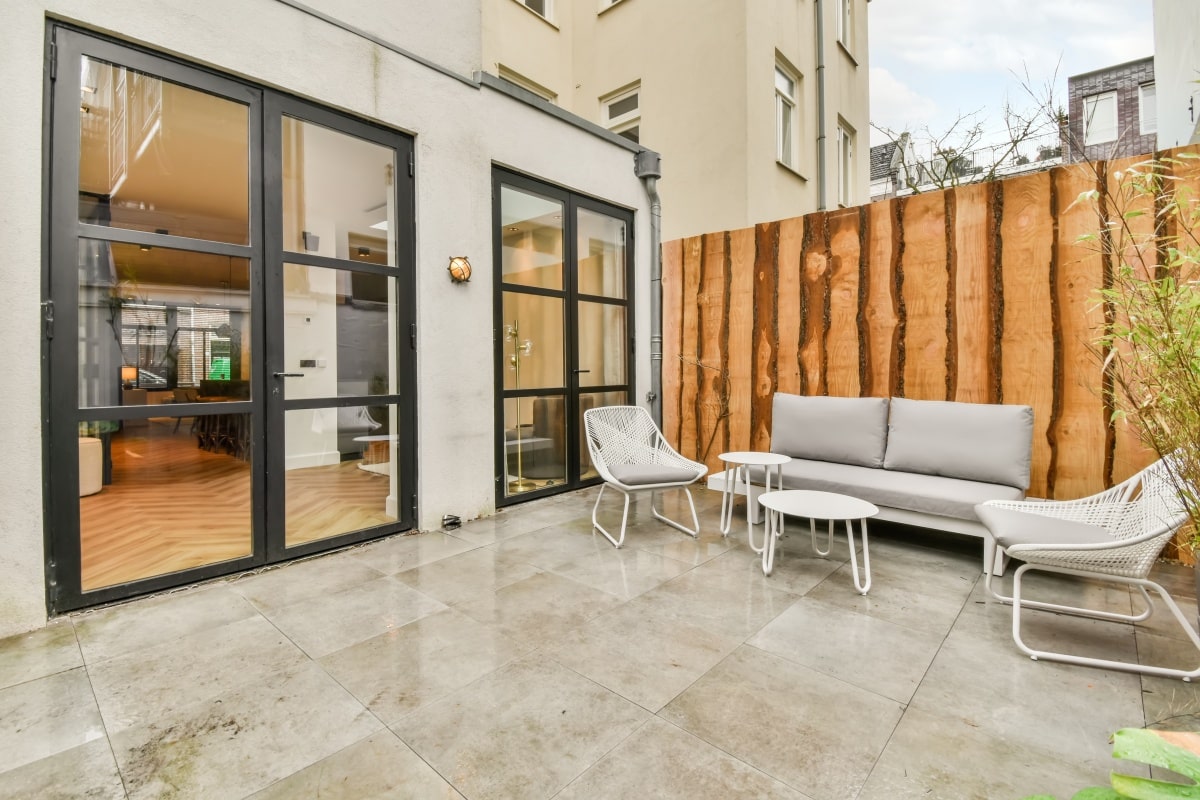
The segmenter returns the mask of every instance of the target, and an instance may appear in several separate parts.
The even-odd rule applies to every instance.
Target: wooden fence
[[[1141,159],[1065,166],[997,182],[970,185],[673,241],[663,245],[664,340],[663,431],[682,452],[718,469],[721,451],[769,448],[772,394],[777,391],[806,395],[881,396],[1031,405],[1035,413],[1031,497],[1077,498],[1111,486],[1151,460],[1125,425],[1111,423],[1112,405],[1102,389],[1101,366],[1090,346],[1106,316],[1094,293],[1110,281],[1112,263],[1095,248],[1079,244],[1080,236],[1098,231],[1096,205],[1075,200],[1087,190],[1112,190],[1118,171]],[[1151,214],[1137,224],[1153,226]]]

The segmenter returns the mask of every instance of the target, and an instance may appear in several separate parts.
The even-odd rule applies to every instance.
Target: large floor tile
[[[587,587],[551,573],[541,573],[502,588],[490,596],[456,606],[460,611],[481,623],[494,627],[520,644],[535,647],[565,635],[595,617],[619,605],[621,601],[609,593]]]
[[[724,636],[694,622],[690,615],[672,613],[633,602],[613,610],[545,645],[540,652],[649,710],[656,711],[680,693],[741,643],[741,637]]]
[[[83,662],[82,654],[70,619],[59,619],[38,630],[0,640],[0,689],[81,666]]]
[[[559,665],[536,658],[524,658],[505,667],[459,691],[404,718],[392,728],[409,746],[470,800],[508,799],[537,800],[551,797],[651,717],[646,711]]]
[[[658,715],[817,800],[839,800],[855,796],[903,712],[900,704],[752,647],[741,647],[661,711]]]
[[[824,558],[801,550],[776,559],[770,577],[762,573],[762,555],[755,552],[745,544],[743,529],[741,540],[725,553],[702,564],[697,569],[701,571],[716,570],[745,574],[762,582],[765,586],[799,595],[806,594],[825,580],[847,562],[845,558]],[[761,545],[763,538],[762,530],[756,530],[755,545]]]
[[[351,555],[352,550],[286,564],[257,573],[239,577],[229,582],[229,587],[247,598],[259,610],[270,612],[307,600],[342,591],[382,577],[384,573],[366,564]]]
[[[605,549],[612,550],[612,545],[599,534],[593,532],[589,521],[576,520],[571,522],[551,526],[489,545],[488,549],[507,559],[531,565],[544,570],[550,570],[560,565],[582,558],[602,554]]]
[[[0,800],[31,800],[35,798],[54,798],[58,800],[124,800],[126,793],[107,738],[98,738],[86,743],[0,774]]]
[[[306,660],[305,654],[268,621],[259,616],[174,639],[156,647],[143,649],[88,667],[93,687],[109,735],[133,726],[147,724],[164,716],[177,707],[226,693],[245,683],[264,679],[276,672],[298,666]]]
[[[945,638],[940,635],[901,626],[884,620],[804,598],[795,603],[748,640],[748,644],[902,703],[908,703]]]
[[[503,509],[491,516],[473,520],[452,531],[451,536],[476,546],[487,545],[572,521],[587,516],[590,508],[552,500],[546,501],[537,501]]]
[[[462,800],[462,796],[392,733],[385,730],[374,734],[252,795],[248,800],[295,800],[299,798],[321,798],[325,800],[367,800],[402,797],[435,800]]]
[[[1042,749],[1025,739],[995,736],[958,717],[934,714],[915,709],[908,709],[856,800],[1014,800],[1032,795],[1049,794],[1066,800],[1084,787],[1108,785],[1108,769],[1118,767],[1117,761],[1102,765],[1079,763],[1055,751]]]
[[[1166,730],[1200,731],[1200,678],[1187,682],[1177,678],[1141,676],[1146,726]],[[1136,637],[1139,663],[1171,668],[1191,670],[1200,667],[1200,654],[1190,640],[1158,636],[1138,631]]]
[[[0,773],[64,752],[105,736],[104,727],[85,671],[82,667],[19,684],[0,691]]]
[[[806,796],[672,725],[659,719],[652,719],[556,796],[556,800],[609,800],[613,798],[655,797],[665,800],[728,800],[732,798],[757,798],[763,800],[808,800]]]
[[[480,548],[397,573],[394,577],[424,594],[448,605],[453,605],[486,596],[501,588],[538,573],[539,569],[531,565],[505,556],[490,548]]]
[[[626,600],[643,593],[687,571],[690,567],[682,562],[641,550],[606,547],[553,567],[553,572],[580,583],[609,593]]]
[[[474,549],[478,545],[442,532],[422,533],[399,535],[347,551],[347,556],[388,575],[427,564]]]
[[[266,614],[272,622],[311,657],[318,658],[446,608],[443,604],[392,578],[378,578],[349,589],[304,601]]]
[[[499,632],[498,628],[481,624],[453,609],[446,609],[324,657],[320,662],[333,677],[387,724],[391,724],[418,707],[438,699],[497,669],[530,649],[519,645]]]
[[[157,646],[168,640],[227,624],[256,615],[255,608],[242,596],[221,583],[195,587],[75,615],[72,619],[85,661],[90,664],[147,647]]]
[[[1031,659],[1018,651],[1012,641],[1008,607],[996,605],[969,608],[937,654],[910,707],[930,713],[961,718],[998,738],[1028,741],[1032,747],[1058,753],[1088,768],[1097,768],[1109,759],[1108,737],[1113,731],[1142,721],[1141,682],[1132,674]],[[1032,611],[1028,633],[1031,640],[1052,637],[1058,647],[1092,655],[1106,653],[1123,658],[1134,658],[1132,634],[1114,631],[1109,623]]]
[[[696,625],[721,636],[733,637],[742,640],[752,635],[797,600],[797,596],[774,588],[752,573],[740,573],[700,567],[692,570],[634,599],[631,603],[657,612],[691,620]]]
[[[130,798],[197,798],[240,797],[266,787],[358,741],[381,728],[381,723],[364,709],[362,705],[314,664],[308,664],[241,687],[221,696],[179,707],[155,722],[131,728],[110,737]]]
[[[940,571],[936,569],[924,570],[908,563],[891,563],[872,547],[871,571],[872,582],[868,595],[861,595],[855,590],[849,565],[843,566],[807,594],[810,598],[918,630],[944,635],[950,630],[974,588],[979,575],[963,576],[960,570]]]

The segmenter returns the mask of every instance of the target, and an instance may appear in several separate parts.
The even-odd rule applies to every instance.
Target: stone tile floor
[[[1001,799],[1048,791],[1064,798],[1086,785],[1104,784],[1112,767],[1143,774],[1144,768],[1111,760],[1108,735],[1122,726],[1200,729],[1200,696],[1194,684],[1029,660],[1011,644],[1009,609],[986,598],[977,541],[877,523],[870,532],[874,585],[866,598],[852,590],[844,536],[828,560],[813,556],[806,533],[794,522],[771,577],[766,579],[738,521],[728,540],[716,533],[720,495],[697,490],[704,534],[696,541],[649,519],[645,501],[637,503],[624,549],[615,550],[589,527],[593,489],[521,506],[451,531],[396,537],[294,564],[56,620],[44,629],[0,642],[0,797],[177,798],[620,798]],[[1028,638],[1039,644],[1181,664],[1190,646],[1164,619],[1136,632],[1127,627],[1031,611]],[[1035,585],[1044,596],[1130,608],[1127,591],[1046,578]],[[1156,573],[1195,619],[1191,569],[1163,564]],[[616,497],[605,518],[620,514]]]

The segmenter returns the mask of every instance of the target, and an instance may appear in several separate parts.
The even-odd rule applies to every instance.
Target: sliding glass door
[[[633,343],[631,314],[632,212],[503,170],[496,170],[494,186],[496,269],[497,501],[500,505],[579,487],[595,479],[582,434],[582,413],[590,407],[629,403],[633,389],[630,368]]]

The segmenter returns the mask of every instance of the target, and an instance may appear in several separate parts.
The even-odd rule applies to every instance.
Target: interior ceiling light
[[[389,225],[386,219],[369,226],[370,228],[379,230],[387,232]]]

